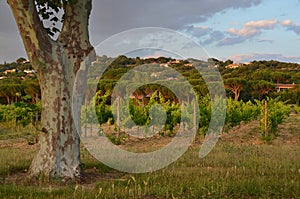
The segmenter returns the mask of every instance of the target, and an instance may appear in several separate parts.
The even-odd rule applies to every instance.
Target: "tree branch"
[[[63,26],[60,34],[58,38],[58,43],[63,44],[63,47],[67,52],[68,59],[73,59],[79,64],[76,65],[79,69],[80,64],[83,60],[93,49],[92,45],[90,44],[88,27],[89,23],[89,19],[92,7],[92,0],[74,0],[74,3],[68,3],[65,10],[65,16]]]
[[[54,41],[49,37],[38,15],[34,1],[35,0],[7,0],[7,2],[10,6],[12,11],[23,41],[27,54],[29,58],[33,63],[34,67],[37,69],[41,69],[44,65],[45,60],[52,51],[52,46],[54,45]]]

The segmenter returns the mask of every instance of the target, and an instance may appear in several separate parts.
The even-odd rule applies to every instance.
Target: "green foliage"
[[[198,102],[199,107],[200,117],[199,125],[201,134],[204,135],[206,134],[209,127],[209,125],[211,118],[211,100],[209,96],[208,95],[204,97],[201,97]],[[192,111],[194,109],[193,107]]]
[[[154,58],[144,59],[127,57],[122,55],[115,59],[104,56],[97,58],[98,63],[90,67],[88,84],[98,84],[98,90],[107,91],[112,91],[115,85],[124,74],[136,66],[149,63],[152,65],[167,64],[171,67],[176,70],[186,78],[192,86],[196,93],[200,94],[202,96],[206,96],[208,92],[207,86],[202,77],[204,76],[208,79],[210,84],[214,83],[216,77],[212,76],[206,72],[208,62],[190,59],[174,62],[174,60],[170,58]],[[300,78],[299,64],[293,63],[288,63],[273,61],[254,61],[247,65],[241,66],[235,69],[226,68],[226,66],[232,62],[230,59],[224,62],[214,59],[210,59],[219,66],[219,69],[226,83],[230,83],[228,79],[243,79],[247,82],[240,88],[236,85],[230,89],[233,91],[235,90],[237,94],[240,94],[239,99],[246,101],[257,99],[261,100],[268,96],[275,96],[274,83],[295,83],[296,85],[300,83]],[[12,74],[0,74],[0,76],[7,76],[7,78],[0,81],[0,85],[12,85],[21,84],[27,86],[21,79],[26,76],[25,81],[29,79],[35,78],[34,75],[27,75],[20,73],[16,73]],[[25,58],[20,58],[15,62],[0,65],[0,72],[3,72],[8,69],[18,69],[21,71],[25,69],[32,69],[31,63],[22,63]],[[289,92],[288,95],[282,97],[283,100],[290,98],[292,103],[299,104],[300,96],[296,89]],[[46,6],[48,9],[52,7],[60,7],[68,1],[58,3],[44,1],[40,1],[40,5]],[[99,74],[104,65],[108,67],[98,82],[97,80],[97,74]],[[175,97],[161,88],[160,90],[164,95],[164,97],[170,99]],[[142,87],[140,92],[147,94],[147,87]],[[167,78],[172,78],[172,74],[163,74],[167,82]],[[143,76],[136,75],[135,78],[143,81]],[[201,67],[202,72],[201,75],[195,67]],[[232,91],[228,92],[228,96],[233,96]],[[25,87],[22,93],[28,94]],[[179,79],[177,83],[179,85],[183,82]],[[181,89],[185,89],[183,85]],[[37,86],[32,84],[31,84],[31,86]],[[229,84],[227,84],[228,88],[229,90]],[[2,102],[5,98],[3,96]]]
[[[107,105],[107,99],[110,94],[111,93],[106,93],[103,95],[100,93],[103,91],[98,91],[90,102],[90,104],[84,105],[82,106],[81,111],[81,123],[85,125],[90,124],[90,125],[95,124],[99,124],[101,125],[108,122],[111,119],[113,119],[112,110],[111,112],[110,106]],[[96,117],[95,119],[95,115],[96,113]]]
[[[240,93],[243,88],[244,86],[245,88],[247,81],[246,83],[246,79],[242,78],[237,78],[237,77],[235,78],[229,78],[224,81],[225,87],[227,89],[233,93],[234,93],[234,97],[236,101],[239,99]]]
[[[143,107],[142,102],[135,102],[139,104],[137,105],[136,106],[132,100],[130,103],[130,118],[128,118],[128,120],[131,119],[133,120],[135,124],[139,126],[143,126],[149,123],[150,118],[149,117],[149,106],[148,106],[145,108]],[[128,126],[128,124],[124,124],[127,126]]]
[[[217,63],[224,79],[225,79],[225,84],[229,90],[229,84],[226,85],[226,83],[230,83],[231,80],[247,80],[242,82],[243,86],[241,87],[236,82],[231,82],[232,84],[230,84],[232,92],[228,92],[228,96],[232,96],[232,92],[236,92],[237,95],[240,94],[239,99],[244,101],[258,99],[260,100],[267,96],[275,96],[274,82],[280,82],[280,83],[299,83],[299,77],[300,77],[299,64],[276,62],[276,61],[253,61],[249,65],[241,66],[235,69],[226,69],[225,67],[232,62],[229,59],[228,62],[222,62],[217,60],[212,60]],[[168,63],[169,66],[175,69],[189,81],[196,93],[200,94],[201,96],[206,96],[208,94],[207,86],[202,77],[205,76],[210,81],[209,84],[214,84],[217,77],[211,76],[210,74],[205,72],[207,68],[207,62],[191,59],[183,61],[173,62],[174,60],[169,58],[149,58],[150,59],[130,58],[122,55],[115,59],[104,56],[97,58],[98,62],[90,69],[89,79],[92,80],[92,79],[96,81],[90,81],[89,84],[98,84],[98,90],[102,90],[102,91],[112,91],[117,82],[127,72],[136,66],[149,63],[159,65]],[[30,62],[27,68],[26,64],[18,64],[17,62],[0,66],[0,71],[3,71],[7,69],[22,68],[25,69],[30,68]],[[21,73],[15,74],[16,77],[13,78],[13,82],[11,77],[0,81],[5,84],[22,84],[26,86],[20,79],[21,77],[17,77],[17,75],[21,75]],[[300,98],[296,90],[291,90],[289,96],[286,96],[281,99],[287,99],[290,98],[292,102],[298,104],[300,100]],[[166,99],[174,99],[174,95],[167,90],[161,87],[156,85],[156,87],[152,85],[152,89],[159,90],[161,91]],[[96,80],[96,74],[99,74],[99,71],[103,66],[108,66],[107,70],[104,73],[99,81]],[[144,86],[139,88],[139,93],[149,94],[149,86]],[[136,74],[135,77],[137,80],[143,80],[144,76]],[[173,77],[172,74],[161,74],[164,75],[165,79]],[[202,67],[202,73],[200,74],[195,67]],[[176,82],[179,86],[182,84],[181,79],[178,79],[178,82]],[[195,67],[190,66],[191,62]],[[182,89],[187,89],[182,85]],[[20,58],[19,63],[22,59]],[[28,79],[26,75],[26,79]],[[188,64],[188,66],[185,65]],[[26,89],[24,90],[26,92]],[[189,96],[186,97],[189,98]]]
[[[288,82],[289,79],[291,79],[291,75],[289,73],[283,72],[273,72],[271,75],[272,79],[274,83]]]
[[[91,67],[89,77],[88,87],[95,87],[102,92],[97,94],[94,100],[96,104],[91,104],[83,107],[83,111],[88,113],[82,118],[85,123],[95,124],[98,123],[103,124],[110,121],[110,125],[115,122],[110,105],[110,94],[121,77],[131,69],[142,64],[150,64],[149,66],[169,63],[167,64],[176,70],[186,78],[192,86],[194,90],[199,96],[200,119],[199,124],[201,134],[205,135],[211,120],[211,99],[207,96],[208,92],[207,84],[214,89],[220,86],[215,82],[217,77],[210,75],[207,69],[207,62],[192,59],[176,61],[170,58],[154,58],[144,59],[121,56],[115,59],[104,56],[98,58],[98,63]],[[232,69],[226,68],[227,65],[232,63],[231,59],[224,62],[214,59],[210,59],[209,63],[214,63],[218,65],[225,80],[225,85],[238,95],[242,101],[235,101],[228,98],[227,105],[226,126],[230,128],[234,126],[239,125],[242,121],[247,122],[257,118],[259,107],[248,100],[262,99],[268,96],[276,97],[281,95],[281,100],[285,100],[290,99],[290,103],[299,104],[300,98],[299,86],[296,83],[294,88],[286,92],[278,93],[274,93],[274,82],[283,82],[290,83],[293,81],[297,82],[300,76],[298,64],[286,63],[271,61],[255,61],[247,65]],[[162,130],[173,132],[177,125],[192,123],[194,110],[191,91],[187,91],[191,88],[183,83],[180,77],[178,81],[171,83],[173,87],[179,88],[187,92],[183,99],[188,102],[184,105],[186,110],[182,110],[181,106],[171,90],[160,85],[153,84],[141,86],[136,89],[133,94],[136,98],[129,101],[129,117],[120,119],[128,127],[133,127],[135,122],[138,126],[151,125],[163,119],[162,115],[151,115],[151,110],[153,113],[162,111],[166,113],[165,129]],[[40,89],[37,80],[28,76],[23,81],[20,77],[10,74],[9,78],[4,79],[0,81],[0,94],[2,102],[6,101],[11,102],[22,99],[29,103],[29,94],[32,99],[37,99],[40,95]],[[24,58],[20,58],[15,63],[0,65],[0,72],[10,69],[23,67],[27,68],[27,65],[23,63]],[[46,6],[48,9],[56,6],[63,8],[67,1],[56,4],[56,2],[39,1],[41,6]],[[97,74],[104,64],[109,66],[99,81],[93,75]],[[0,118],[4,118],[14,117],[9,121],[16,121],[14,114],[10,115],[1,113]],[[135,79],[142,82],[145,77],[143,73],[134,75]],[[166,82],[168,78],[174,78],[173,74],[160,73],[164,78]],[[98,117],[93,119],[90,113],[95,110]],[[140,101],[140,96],[148,96],[153,93],[150,99],[146,98]],[[202,67],[201,75],[195,67]],[[209,80],[208,84],[204,83],[203,77]],[[153,72],[159,72],[154,66]],[[92,98],[94,94],[92,92],[88,98]],[[19,124],[23,123],[20,118]],[[195,66],[191,67],[191,63]],[[130,122],[132,119],[134,123]]]
[[[260,112],[260,110],[258,106],[254,104],[250,101],[246,102],[240,101],[236,101],[230,98],[227,101],[227,106],[226,125],[230,128],[239,125],[242,121],[247,122],[255,120],[258,116]]]
[[[7,84],[3,85],[0,85],[0,96],[7,97],[14,97],[18,95],[18,93],[20,94],[22,93],[24,89],[24,85],[20,84]]]
[[[289,97],[292,101],[293,99],[293,102],[299,106],[300,104],[300,84],[295,84],[294,88],[288,91]]]
[[[21,57],[19,58],[15,61],[19,64],[21,64],[26,61],[27,61],[25,58]]]
[[[121,134],[123,135],[117,136],[110,134],[106,134],[107,138],[114,144],[117,145],[121,145],[126,138],[125,139],[125,135]]]
[[[99,91],[96,93],[95,104],[96,102],[95,109],[97,116],[98,121],[100,125],[107,123],[110,118],[113,118],[113,116],[109,106],[107,104],[107,98],[109,97],[110,93],[105,93],[104,95],[100,95],[101,91]]]
[[[263,80],[259,80],[255,81],[251,81],[250,83],[252,92],[252,96],[259,100],[262,100],[264,96],[265,96],[271,92],[271,91],[275,89],[275,85],[271,82],[270,82]]]
[[[172,103],[171,105],[170,101],[166,101],[162,94],[157,95],[157,94],[158,93],[154,92],[151,97],[149,101],[146,105],[144,105],[139,101],[135,100],[135,101],[131,100],[130,105],[130,118],[125,119],[125,121],[132,119],[135,123],[136,125],[140,126],[149,125],[164,125],[164,130],[173,133],[174,129],[176,125],[180,124],[181,120],[181,114],[180,105],[177,103]],[[129,124],[124,124],[128,127],[131,127],[127,125]],[[167,118],[164,118],[164,112],[166,117]],[[165,119],[165,123],[163,124],[162,123]]]
[[[16,125],[22,125],[23,127],[29,125],[30,123],[34,125],[35,125],[36,115],[36,111],[38,111],[38,118],[40,121],[41,108],[40,104],[36,105],[37,104],[28,104],[21,102],[17,102],[19,103],[14,103],[10,105],[0,105],[0,122],[11,122],[11,126],[13,127]]]
[[[241,122],[246,122],[246,123],[251,121],[256,120],[260,112],[260,110],[258,106],[250,101],[246,102],[241,101],[237,101],[230,98],[228,98],[227,101],[227,108],[226,113],[225,124],[227,128],[231,128],[235,126],[240,125]],[[200,119],[200,130],[202,135],[206,135],[206,133],[209,127],[210,122],[216,118],[211,118],[211,100],[208,95],[207,97],[202,97],[199,99]],[[223,103],[221,98],[216,98],[214,101],[214,105],[215,111],[219,114],[223,113],[219,106]]]
[[[269,71],[265,70],[260,70],[253,72],[251,75],[251,79],[254,80],[259,80],[270,81],[272,80],[271,73]]]
[[[262,136],[262,137],[265,141],[269,141],[275,138],[276,138],[277,134],[278,125],[282,124],[285,118],[290,114],[291,110],[290,106],[286,105],[286,103],[279,100],[279,98],[273,99],[268,98],[265,100],[260,101],[256,100],[256,102],[260,108],[260,114],[261,116],[260,125]],[[266,101],[267,102],[267,106],[265,106]],[[266,114],[267,118],[264,118]],[[267,111],[267,115],[266,113],[265,111]]]
[[[295,114],[300,114],[300,106],[295,106],[293,107],[295,112],[297,113]]]

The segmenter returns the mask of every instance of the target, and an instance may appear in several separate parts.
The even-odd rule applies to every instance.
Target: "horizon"
[[[233,64],[246,64],[255,62],[266,61],[274,61],[282,63],[286,63],[299,64],[300,66],[300,61],[298,62],[287,61],[273,60],[274,59],[266,60],[262,60],[264,59],[258,60],[254,60],[242,62],[237,62],[233,60],[229,59],[227,59],[221,60],[215,57],[209,57],[209,59],[216,59],[219,61],[225,62],[225,61],[229,60],[233,61]],[[132,58],[136,59],[138,57],[141,59],[150,59],[152,58],[157,59],[161,57],[166,58],[171,58],[177,60],[187,60],[192,59],[200,61],[206,61],[208,60],[203,60],[191,57],[184,59],[177,58],[173,57],[163,56],[154,56],[142,57],[136,56],[118,55],[121,56],[125,56],[128,58]],[[16,57],[14,61],[5,61],[2,63],[0,63],[0,65],[10,64],[12,63],[16,63],[17,60],[21,58],[27,59],[25,60],[32,62],[26,57],[18,57],[17,59]],[[113,57],[105,55],[97,55],[97,59],[98,57],[107,56],[107,58],[110,58],[115,59],[118,57]]]

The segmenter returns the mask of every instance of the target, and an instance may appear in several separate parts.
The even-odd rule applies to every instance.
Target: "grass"
[[[133,174],[118,172],[100,163],[96,160],[84,149],[82,149],[82,158],[84,171],[89,177],[87,181],[80,184],[71,184],[65,185],[55,182],[46,184],[40,183],[32,183],[22,180],[26,175],[25,172],[29,166],[35,150],[35,146],[28,146],[27,143],[21,140],[17,141],[5,140],[12,145],[0,147],[0,198],[121,198],[142,198],[146,199],[163,198],[300,198],[300,144],[279,144],[267,145],[263,144],[257,145],[245,142],[242,144],[227,142],[222,139],[208,156],[202,159],[197,158],[201,144],[195,144],[177,161],[166,168],[155,172],[144,174]],[[296,127],[292,130],[294,135],[297,131]],[[289,128],[283,128],[287,132]],[[288,119],[292,122],[297,120]]]
[[[300,195],[300,181],[299,158],[297,150],[292,150],[288,147],[281,149],[274,149],[270,146],[266,146],[261,149],[255,146],[244,146],[240,147],[226,144],[219,144],[211,154],[202,160],[197,159],[198,149],[191,150],[177,162],[163,170],[149,174],[127,175],[122,179],[116,180],[112,182],[98,182],[97,187],[103,190],[101,197],[114,198],[140,198],[144,195],[154,195],[163,198],[252,198],[294,198]],[[285,157],[286,152],[290,152],[290,156]]]

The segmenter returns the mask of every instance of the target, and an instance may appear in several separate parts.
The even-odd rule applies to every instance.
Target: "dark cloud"
[[[300,35],[300,25],[294,24],[293,24],[289,26],[288,25],[287,30],[292,31],[298,35]]]
[[[225,34],[223,32],[219,31],[213,31],[209,34],[209,38],[201,42],[201,44],[205,45],[209,45],[209,44],[223,40],[225,38]]]
[[[4,33],[0,32],[0,63],[7,62],[12,62],[21,57],[27,58],[26,52],[25,52],[23,44],[21,39],[16,30],[16,34],[11,33],[11,34]]]
[[[182,32],[188,33],[189,34],[196,38],[199,38],[203,36],[207,35],[212,32],[212,29],[208,27],[196,27],[192,25],[188,25],[190,26],[186,26]]]
[[[298,35],[300,35],[300,25],[297,23],[292,22],[290,19],[286,19],[288,20],[284,20],[281,24],[284,28],[285,26],[288,31],[292,31]]]
[[[225,46],[238,44],[243,42],[247,40],[249,38],[240,36],[238,37],[227,37],[223,39],[218,42],[217,46]]]
[[[0,1],[0,54],[0,63],[3,63],[4,61],[11,62],[16,60],[17,58],[22,57],[27,57],[18,30],[12,14],[10,10],[10,8],[6,2],[7,1]]]
[[[231,8],[237,9],[249,7],[260,4],[262,0],[217,0],[213,1],[201,0],[153,0],[149,1],[141,0],[98,0],[94,2],[94,8],[93,10],[90,29],[93,34],[92,40],[95,42],[100,41],[112,35],[132,28],[143,27],[163,27],[177,30],[182,29],[187,25],[196,22],[202,22],[216,13]]]
[[[154,26],[155,27],[163,27],[178,30],[182,29],[186,26],[196,22],[202,22],[214,14],[231,8],[235,9],[251,7],[260,4],[263,0],[216,0],[212,1],[206,0],[153,0],[149,1],[143,0],[94,0],[90,24],[91,39],[93,44],[95,45],[112,35],[133,28]],[[0,62],[4,60],[11,60],[21,56],[26,56],[23,49],[24,49],[13,18],[10,9],[5,1],[0,1],[0,43],[1,47],[0,56]],[[196,34],[201,34],[201,30],[200,32],[196,32]]]
[[[0,20],[0,32],[4,34],[4,33],[8,33],[15,32],[17,31],[17,27],[13,18],[12,12],[11,12],[10,8],[6,2],[7,1],[0,1]]]

